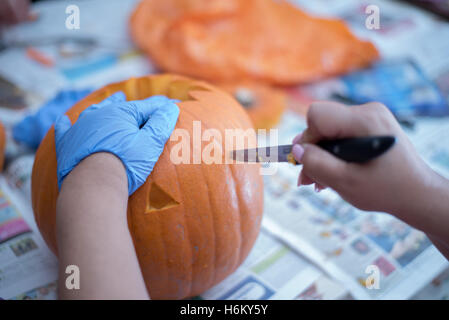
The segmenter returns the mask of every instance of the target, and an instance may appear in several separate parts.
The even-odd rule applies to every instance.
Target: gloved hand
[[[57,169],[58,185],[60,189],[64,179],[78,163],[91,154],[98,152],[109,152],[117,156],[122,162],[127,171],[129,196],[144,183],[162,152],[165,144],[174,129],[179,113],[179,108],[175,105],[178,101],[162,96],[154,96],[144,100],[132,101],[126,101],[125,95],[119,91],[100,103],[89,107],[81,113],[76,123],[72,126],[68,117],[64,115],[58,119],[55,125],[55,138],[57,158]]]
[[[92,91],[89,89],[85,89],[83,90],[64,90],[60,92],[54,97],[43,105],[36,113],[27,116],[18,123],[14,125],[12,132],[14,140],[22,143],[33,149],[37,149],[40,143],[57,118],[64,113],[77,102],[89,94]]]

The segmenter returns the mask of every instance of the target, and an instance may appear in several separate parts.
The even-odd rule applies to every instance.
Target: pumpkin
[[[277,125],[280,120],[282,114],[286,107],[287,101],[287,97],[285,92],[279,89],[268,86],[261,83],[249,82],[244,82],[220,84],[219,86],[229,93],[244,107],[256,129],[269,129]]]
[[[0,172],[1,172],[3,168],[5,151],[6,139],[6,135],[5,130],[1,122],[0,123]]]
[[[153,299],[179,299],[199,294],[225,278],[239,266],[248,254],[259,232],[263,208],[263,181],[257,164],[174,164],[170,159],[170,152],[178,142],[169,140],[148,179],[129,199],[127,214],[129,228],[148,291]],[[128,100],[142,99],[161,94],[179,100],[180,113],[176,128],[187,130],[192,137],[192,122],[200,119],[203,129],[214,128],[223,134],[225,129],[252,129],[250,120],[242,107],[228,94],[208,84],[173,75],[157,75],[130,79],[126,81],[108,85],[94,92],[73,106],[67,113],[73,124],[85,108],[101,101],[115,92],[123,90]],[[53,127],[47,134],[37,151],[32,174],[32,203],[38,227],[49,247],[57,253],[55,226],[56,202],[58,194],[54,132]]]
[[[247,80],[263,81],[271,84],[290,85],[312,81],[324,77],[343,73],[368,65],[379,57],[378,51],[372,43],[357,39],[342,20],[312,17],[286,1],[264,0],[142,0],[133,13],[130,20],[130,32],[137,45],[150,56],[151,60],[161,69],[212,81],[225,82]]]

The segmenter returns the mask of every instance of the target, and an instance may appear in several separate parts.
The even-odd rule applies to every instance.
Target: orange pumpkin
[[[144,278],[151,297],[155,299],[179,299],[199,294],[225,278],[239,266],[248,254],[259,232],[263,208],[263,180],[259,173],[259,166],[252,164],[173,164],[170,159],[170,152],[178,142],[168,141],[160,158],[148,179],[128,200],[128,223]],[[179,100],[180,115],[175,128],[184,129],[192,135],[193,120],[201,120],[202,129],[214,128],[223,134],[225,129],[241,128],[246,129],[252,128],[250,120],[241,106],[228,94],[208,84],[173,75],[158,75],[133,79],[109,85],[96,91],[73,106],[67,113],[73,124],[85,108],[104,99],[116,91],[123,91],[129,100],[142,99],[154,95],[163,94]],[[52,128],[42,142],[37,152],[32,175],[32,203],[37,223],[46,242],[53,251],[57,252],[55,229],[56,199],[58,195],[54,133]]]
[[[0,172],[2,171],[4,162],[4,158],[6,141],[6,135],[5,130],[1,122],[0,123]]]
[[[357,39],[343,21],[313,17],[303,12],[293,5],[284,0],[155,0],[143,0],[137,7],[130,20],[131,35],[139,47],[143,49],[162,70],[183,74],[213,81],[227,82],[253,79],[273,84],[287,85],[307,82],[327,76],[343,73],[366,66],[380,56],[373,44]]]
[[[221,84],[220,87],[234,96],[239,103],[244,107],[252,121],[256,129],[269,129],[277,125],[286,107],[287,101],[287,97],[284,91],[259,83],[249,82],[249,81],[230,84]]]

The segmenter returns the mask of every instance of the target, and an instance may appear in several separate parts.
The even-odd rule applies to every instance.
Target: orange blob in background
[[[154,63],[163,70],[182,74],[217,82],[226,82],[246,80],[255,80],[278,85],[290,85],[308,82],[324,77],[348,72],[368,65],[379,57],[377,49],[369,42],[359,40],[351,32],[343,21],[312,17],[285,1],[261,0],[143,0],[135,10],[130,20],[131,34],[137,45],[149,55]]]

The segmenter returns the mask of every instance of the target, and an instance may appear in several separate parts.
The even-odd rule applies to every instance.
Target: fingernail
[[[315,192],[319,193],[320,192],[326,188],[326,187],[323,186],[317,183],[315,183]]]
[[[304,148],[300,145],[299,144],[295,144],[292,149],[293,156],[295,157],[296,161],[301,162],[301,160],[303,156],[304,152]]]

